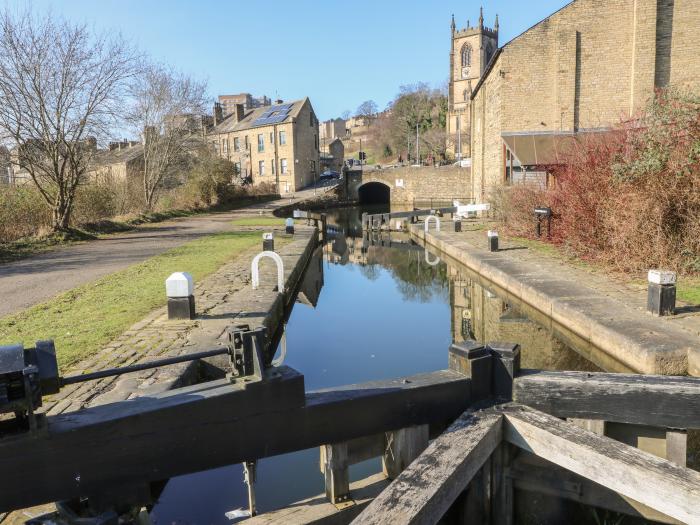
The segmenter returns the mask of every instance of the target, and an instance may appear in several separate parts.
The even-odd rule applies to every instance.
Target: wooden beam
[[[700,378],[669,376],[575,372],[556,372],[532,370],[522,370],[514,382],[514,401],[561,418],[592,419],[673,428],[700,428]]]
[[[506,440],[523,449],[621,494],[680,521],[688,523],[700,523],[700,473],[676,465],[670,462],[608,438],[599,436],[557,418],[522,405],[512,405],[505,408],[504,436]]]
[[[224,380],[205,383],[146,397],[86,409],[47,418],[49,427],[43,432],[0,439],[0,472],[11,472],[13,476],[0,476],[0,512],[58,500],[93,494],[119,486],[165,480],[178,475],[314,447],[419,424],[447,425],[469,406],[469,381],[458,373],[442,371],[402,378],[346,386],[303,394],[303,376],[286,367],[279,367],[280,376],[267,385],[235,386]]]
[[[384,451],[382,460],[383,472],[388,479],[394,479],[399,476],[402,471],[425,450],[429,442],[429,429],[428,425],[418,425],[386,433],[386,446]]]
[[[669,524],[680,524],[680,522],[629,498],[623,496],[569,471],[538,457],[523,452],[519,458],[511,465],[508,475],[512,480],[515,488],[521,490],[549,495],[637,517]]]
[[[466,412],[461,416],[391,483],[353,522],[353,524],[433,524],[438,522],[502,441],[502,414],[495,410],[475,412]]]

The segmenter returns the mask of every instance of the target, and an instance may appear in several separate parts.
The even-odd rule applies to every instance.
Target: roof
[[[136,145],[124,147],[120,149],[106,150],[98,151],[92,160],[91,164],[101,166],[123,163],[133,160],[143,155],[143,144],[136,144]]]
[[[501,136],[507,147],[523,166],[539,166],[557,164],[562,161],[561,155],[564,155],[571,150],[573,143],[585,134],[607,132],[610,128],[593,128],[591,129],[582,129],[577,132],[559,131],[546,131],[502,132]]]
[[[222,122],[213,128],[209,134],[220,134],[268,126],[273,124],[269,119],[263,123],[258,122],[264,115],[273,112],[277,112],[282,113],[285,106],[291,106],[284,119],[274,122],[276,124],[281,124],[289,122],[298,116],[301,109],[308,100],[308,96],[304,99],[285,103],[280,105],[264,106],[246,111],[244,118],[237,122],[234,119],[234,114],[227,115]]]

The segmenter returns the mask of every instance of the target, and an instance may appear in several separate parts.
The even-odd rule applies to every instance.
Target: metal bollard
[[[288,234],[294,234],[294,219],[292,218],[287,218],[285,224],[285,232]]]
[[[648,277],[647,311],[655,315],[660,316],[673,315],[675,312],[676,290],[676,273],[671,271],[657,270],[649,270]]]
[[[252,286],[254,290],[258,289],[260,280],[259,277],[259,260],[265,257],[273,259],[275,261],[277,268],[277,275],[278,281],[277,290],[280,294],[284,292],[284,277],[283,260],[279,255],[272,251],[263,251],[254,257],[251,263],[251,270]]]
[[[488,243],[488,248],[490,252],[497,252],[499,249],[499,245],[498,232],[490,229],[487,233]]]
[[[192,276],[186,272],[177,272],[170,275],[166,280],[166,287],[168,319],[172,320],[185,319],[194,319],[196,314],[195,311],[195,303],[193,293],[194,284]]]
[[[262,236],[263,240],[263,244],[262,247],[263,251],[273,251],[274,253],[274,237],[272,232],[268,233],[264,233]]]

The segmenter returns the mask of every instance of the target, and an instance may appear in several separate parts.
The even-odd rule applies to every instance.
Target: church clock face
[[[462,78],[467,78],[469,75],[470,68],[467,66],[463,67],[462,68],[462,72],[461,70]]]

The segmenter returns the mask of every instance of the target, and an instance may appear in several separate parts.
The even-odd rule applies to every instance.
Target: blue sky
[[[98,30],[108,29],[118,31],[155,59],[170,64],[191,75],[207,79],[212,98],[219,94],[245,92],[290,100],[309,96],[321,120],[339,116],[345,110],[354,111],[363,100],[374,99],[382,110],[398,91],[399,86],[424,81],[436,87],[446,83],[449,74],[450,16],[454,12],[458,27],[465,26],[468,18],[474,26],[479,15],[479,4],[475,2],[440,0],[391,0],[319,1],[157,0],[21,0],[16,3],[11,0],[9,5],[32,6],[38,11],[50,10],[71,20],[85,22]],[[567,0],[495,0],[484,2],[485,24],[492,27],[495,15],[499,14],[501,45],[566,4]]]

